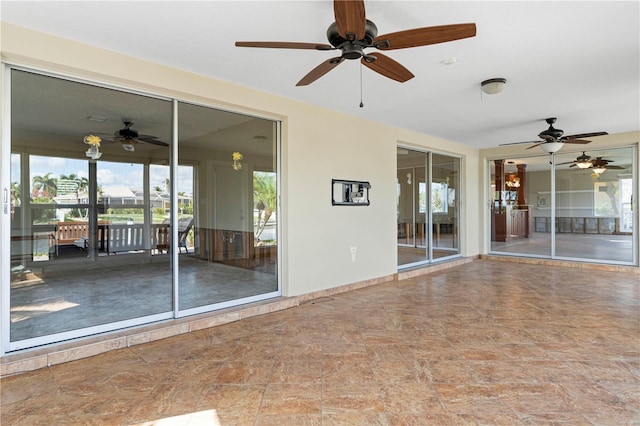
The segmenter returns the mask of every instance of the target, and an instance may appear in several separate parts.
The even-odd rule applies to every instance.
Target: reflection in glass
[[[498,253],[609,263],[634,264],[634,238],[632,200],[636,185],[633,179],[633,147],[577,152],[564,151],[553,155],[551,164],[548,156],[491,160],[493,194],[491,219],[492,232],[491,250]],[[514,176],[518,178],[519,186],[515,186]]]
[[[633,182],[632,175],[632,148],[585,151],[583,155],[590,157],[590,167],[579,168],[576,153],[563,153],[556,156],[555,179],[555,213],[556,233],[555,256],[602,262],[633,262],[633,225],[630,219]]]
[[[172,286],[169,262],[153,258],[149,198],[143,189],[151,162],[169,163],[171,133],[171,102],[17,70],[11,70],[11,171],[12,193],[10,304],[10,338],[13,350],[121,327],[135,325],[170,316],[172,308]],[[134,151],[123,149],[123,142],[113,133],[123,128],[123,117],[130,117],[137,122],[134,128],[155,135],[154,143],[134,141]],[[100,135],[100,156],[86,156],[88,135]]]
[[[535,256],[549,256],[551,252],[551,196],[551,167],[548,154],[536,157],[498,159],[490,161],[491,171],[491,250],[508,254],[519,253]]]
[[[1,312],[10,336],[9,350],[15,350],[172,318],[178,308],[182,316],[278,296],[277,159],[278,122],[181,103],[174,118],[174,102],[15,69],[11,70],[11,240],[10,311]],[[175,120],[178,125],[178,159],[171,158]]]
[[[178,103],[179,160],[182,170],[177,194],[192,194],[193,204],[189,209],[179,209],[178,225],[180,252],[178,270],[179,292],[178,303],[182,314],[193,314],[235,303],[257,300],[278,295],[277,262],[277,213],[276,122],[184,103]]]
[[[432,158],[431,207],[432,216],[433,250],[433,259],[439,259],[459,255],[459,243],[458,239],[459,215],[456,193],[459,187],[459,181],[460,159],[444,155],[433,153]]]
[[[459,159],[434,153],[430,154],[398,147],[397,154],[397,238],[398,266],[404,268],[459,255],[458,230],[458,209],[456,201],[456,191],[459,186]],[[430,176],[426,170],[431,170]]]

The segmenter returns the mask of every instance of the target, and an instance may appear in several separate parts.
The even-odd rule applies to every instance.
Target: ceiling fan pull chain
[[[362,87],[363,83],[362,82],[362,70],[363,66],[361,62],[360,65],[360,102],[359,107],[361,108],[365,107],[364,106],[362,98],[362,91],[363,93]]]

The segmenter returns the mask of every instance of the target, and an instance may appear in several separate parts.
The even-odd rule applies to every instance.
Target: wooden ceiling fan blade
[[[334,13],[337,29],[340,36],[348,40],[362,40],[365,36],[366,19],[365,12],[365,6],[363,0],[334,0]]]
[[[336,57],[325,61],[312,70],[299,81],[295,86],[304,86],[308,85],[312,83],[330,71],[345,60],[341,57]]]
[[[587,144],[592,142],[588,140],[578,139],[570,139],[564,140],[563,138],[563,143],[572,144]]]
[[[525,149],[528,149],[526,150],[534,148],[543,144],[547,142],[540,142],[538,143],[537,143]]]
[[[154,137],[139,137],[138,140],[142,142],[148,143],[160,146],[168,146],[171,144],[161,141]]]
[[[384,76],[399,82],[406,82],[415,76],[412,73],[402,65],[396,61],[380,53],[376,53],[368,56],[370,57],[375,57],[376,61],[368,61],[366,56],[361,59],[361,63],[370,69]]]
[[[604,165],[604,168],[607,169],[614,169],[621,170],[625,169],[625,168],[621,166],[611,165]]]
[[[323,50],[330,50],[334,48],[331,45],[318,43],[290,42],[281,42],[259,41],[239,41],[235,43],[235,46],[240,47],[268,48],[298,49]]]
[[[428,27],[407,30],[381,35],[375,38],[373,42],[374,45],[379,42],[388,41],[388,45],[383,43],[377,47],[382,50],[390,50],[399,49],[422,46],[452,41],[476,36],[476,27],[475,23],[466,23],[464,24],[458,24]]]
[[[524,144],[530,144],[534,143],[539,144],[543,142],[537,141],[524,141],[526,142],[521,142],[509,143],[499,144],[499,146],[506,146]]]
[[[592,133],[588,133],[578,134],[566,136],[563,138],[569,140],[586,138],[599,136],[608,135],[608,133],[606,132],[596,132]]]

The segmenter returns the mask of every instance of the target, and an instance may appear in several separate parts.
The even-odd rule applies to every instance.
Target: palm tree
[[[258,217],[255,226],[255,239],[258,240],[263,232],[265,227],[276,208],[277,193],[276,182],[276,177],[274,173],[260,172],[255,172],[253,176],[253,185],[254,199],[258,213]]]
[[[57,188],[56,181],[57,179],[51,176],[52,172],[48,172],[43,176],[35,175],[32,180],[33,192],[34,199],[43,198],[47,198],[50,202],[57,194]]]
[[[88,178],[84,177],[80,177],[74,173],[67,175],[61,174],[59,180],[64,180],[75,181],[78,185],[76,192],[76,197],[79,201],[81,193],[87,194],[89,186],[89,182]],[[87,209],[74,209],[71,214],[71,215],[75,217],[86,218],[88,214]]]
[[[15,182],[11,182],[10,190],[11,192],[11,205],[14,206],[20,206],[21,204],[21,200],[22,192],[21,185],[17,182],[13,181]]]

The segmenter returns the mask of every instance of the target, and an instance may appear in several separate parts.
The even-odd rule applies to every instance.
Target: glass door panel
[[[555,231],[552,225],[551,168],[548,154],[543,156],[490,160],[491,176],[491,251],[506,254],[516,254],[534,256],[551,256],[552,236]]]
[[[619,149],[599,150],[556,154],[555,163],[555,225],[556,229],[555,256],[563,258],[574,258],[592,261],[633,262],[633,229],[631,203],[633,190],[632,167],[632,147]]]
[[[192,314],[221,307],[277,296],[279,292],[277,272],[277,169],[276,164],[277,122],[184,103],[178,103],[179,161],[178,195],[189,195],[191,207],[179,208],[179,247],[178,274],[179,288],[178,305],[182,315]]]
[[[398,192],[397,199],[397,254],[399,267],[406,267],[422,263],[428,260],[428,238],[426,222],[428,217],[428,209],[427,205],[428,195],[426,183],[426,174],[427,154],[407,149],[397,148],[397,188]]]
[[[433,249],[432,254],[434,259],[446,257],[459,254],[459,243],[458,239],[459,217],[457,198],[459,191],[459,181],[460,159],[453,157],[432,153],[431,198],[432,230]]]
[[[457,201],[459,197],[460,167],[460,159],[440,154],[421,152],[403,148],[397,148],[397,255],[399,268],[405,268],[460,255],[459,246],[459,210]]]
[[[149,235],[149,201],[142,188],[150,161],[169,163],[171,135],[172,102],[14,69],[11,73],[11,174],[12,188],[10,306],[9,346],[12,350],[143,323],[171,316],[172,304],[170,265],[153,263]],[[133,121],[131,128],[155,142],[151,144],[135,138],[127,142],[116,133],[126,126],[122,121]]]

